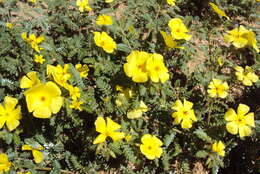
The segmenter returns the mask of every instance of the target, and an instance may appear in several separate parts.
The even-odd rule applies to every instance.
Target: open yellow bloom
[[[192,123],[193,121],[197,121],[197,119],[195,115],[193,108],[192,110],[193,104],[193,103],[188,101],[184,99],[184,101],[183,103],[179,100],[176,101],[172,107],[172,109],[173,109],[177,111],[173,113],[172,116],[174,119],[174,123],[176,124],[180,124],[181,122],[181,127],[185,129],[188,129],[192,127]]]
[[[13,24],[8,22],[4,24],[6,25],[5,26],[10,29],[14,28],[13,27]]]
[[[163,151],[164,150],[160,147],[163,145],[162,141],[155,136],[154,135],[146,134],[142,136],[141,140],[142,144],[140,146],[141,153],[145,155],[146,158],[150,160],[154,160],[156,158],[160,158],[161,155]]]
[[[40,47],[39,44],[43,42],[45,40],[44,36],[40,36],[38,37],[34,34],[30,34],[28,38],[26,31],[25,33],[24,31],[21,35],[22,39],[31,45],[31,46],[35,51],[39,53],[41,49],[42,50],[44,49]]]
[[[96,24],[99,25],[112,25],[113,23],[112,18],[110,16],[106,15],[102,15],[98,16],[98,18],[96,20]]]
[[[240,25],[239,28],[236,28],[232,30],[226,32],[228,33],[224,35],[224,41],[228,43],[232,43],[236,48],[241,48],[245,47],[248,43],[248,41],[246,37],[246,36],[248,32],[248,30],[243,27],[245,26]]]
[[[70,93],[70,97],[74,100],[78,100],[76,99],[80,98],[81,95],[80,90],[78,87],[75,87],[71,85],[67,85],[66,88],[69,92]]]
[[[13,163],[9,162],[8,157],[6,154],[2,153],[0,153],[0,174],[2,174],[4,172],[8,172],[9,171],[12,164]]]
[[[113,38],[112,38],[105,32],[94,32],[94,40],[97,46],[102,47],[105,52],[109,53],[113,53],[114,51],[117,47],[116,43],[114,42]]]
[[[80,74],[80,77],[84,78],[88,76],[89,69],[87,65],[78,64],[77,63],[75,67],[76,69]]]
[[[87,11],[91,11],[92,9],[89,5],[89,4],[88,0],[77,0],[76,3],[76,4],[79,8],[79,11],[82,12]]]
[[[167,67],[164,64],[163,60],[163,56],[159,54],[155,53],[153,53],[147,60],[146,64],[146,68],[148,72],[148,74],[150,78],[153,82],[157,82],[161,81],[161,83],[163,83],[169,79],[169,75]]]
[[[72,75],[68,72],[69,66],[68,64],[65,64],[63,68],[61,65],[57,65],[56,67],[51,65],[47,65],[47,73],[48,77],[52,77],[56,83],[63,87],[66,87],[67,86],[67,82],[68,80],[71,76]]]
[[[238,108],[237,109],[237,113],[231,108],[225,113],[224,117],[226,121],[228,121],[227,125],[226,123],[226,128],[228,132],[234,135],[239,134],[241,138],[247,136],[249,136],[251,133],[251,128],[249,127],[255,127],[254,118],[254,113],[252,112],[248,113],[250,109],[251,108],[244,104],[239,104]]]
[[[81,101],[76,100],[72,100],[72,101],[69,107],[72,109],[73,109],[77,110],[82,111],[81,104],[83,104],[83,102]]]
[[[167,0],[167,3],[172,6],[175,6],[176,4],[175,5],[176,1],[175,3],[176,0]]]
[[[126,59],[127,61],[128,62],[124,64],[124,71],[128,77],[131,77],[133,81],[139,83],[148,81],[148,73],[146,67],[146,61],[150,56],[151,55],[146,52],[140,51],[132,51],[130,55],[128,55]]]
[[[38,77],[36,72],[34,71],[32,71],[28,73],[27,72],[26,76],[23,76],[20,82],[20,88],[30,88],[41,83],[41,82]]]
[[[231,19],[227,16],[225,12],[220,9],[216,4],[210,2],[209,4],[214,11],[215,12],[219,15],[224,17],[228,19],[229,20]]]
[[[190,31],[186,28],[186,27],[183,22],[180,18],[174,18],[169,21],[168,26],[169,26],[171,30],[171,34],[173,38],[173,39],[177,39],[178,40],[183,39],[187,40],[187,41],[191,39],[191,35],[189,35],[186,33]]]
[[[12,131],[19,126],[20,122],[18,121],[22,118],[21,111],[21,107],[19,106],[16,107],[18,100],[17,99],[12,97],[6,96],[4,99],[3,106],[1,103],[0,106],[0,129],[4,126],[5,122],[9,131]]]
[[[140,101],[140,106],[137,108],[128,112],[127,113],[127,117],[130,119],[134,119],[142,117],[142,115],[143,113],[148,111],[148,107],[146,105],[143,101]]]
[[[214,144],[212,146],[212,151],[217,153],[219,155],[223,157],[225,156],[225,149],[224,151],[225,147],[225,146],[223,142],[221,141],[217,141],[219,142],[214,142]]]
[[[166,46],[170,48],[175,48],[184,49],[184,47],[178,46],[177,47],[177,43],[173,38],[171,34],[167,34],[166,32],[162,31],[160,31],[161,34],[164,40]]]
[[[96,131],[100,133],[96,138],[93,143],[93,144],[97,144],[105,142],[107,137],[110,137],[114,140],[112,141],[118,141],[124,138],[125,136],[126,135],[122,132],[117,132],[117,130],[121,128],[121,125],[113,121],[108,117],[106,119],[106,123],[104,119],[104,118],[99,116],[95,122]]]
[[[63,99],[61,96],[61,92],[60,88],[54,83],[52,82],[48,82],[45,84],[40,84],[30,88],[24,92],[24,94],[26,98],[27,105],[29,112],[33,112],[33,116],[39,118],[47,118],[51,117],[52,112],[54,114],[58,113],[60,109],[63,104]]]
[[[214,98],[217,97],[223,98],[227,97],[228,93],[227,91],[229,88],[229,87],[227,83],[228,82],[222,82],[222,80],[218,79],[213,79],[210,83],[208,87],[209,89],[207,91],[209,94],[209,96]]]
[[[37,63],[43,64],[43,63],[45,60],[42,55],[37,55],[33,56],[35,57],[34,61]]]
[[[31,146],[27,145],[23,145],[22,148],[22,150],[27,150],[32,151],[32,152],[34,159],[35,163],[41,163],[43,161],[44,157],[43,153],[39,150],[43,150],[44,149],[40,144],[39,146],[35,148]]]
[[[257,82],[259,78],[258,77],[254,72],[252,68],[248,66],[245,67],[245,69],[240,66],[236,66],[235,69],[236,70],[235,74],[238,80],[242,82],[245,86],[252,86],[253,83]]]

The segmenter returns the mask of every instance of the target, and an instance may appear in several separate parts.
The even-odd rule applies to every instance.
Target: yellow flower
[[[208,87],[209,89],[207,91],[209,94],[209,96],[214,98],[217,97],[223,98],[227,97],[228,93],[227,91],[229,88],[229,87],[227,83],[228,82],[222,82],[222,80],[218,79],[213,79],[210,83]]]
[[[72,110],[73,109],[77,110],[82,111],[81,104],[83,104],[83,102],[81,101],[76,100],[72,100],[71,105],[69,106]]]
[[[141,153],[145,155],[146,158],[150,160],[154,160],[156,158],[160,158],[161,155],[163,151],[161,147],[163,145],[162,141],[155,136],[154,135],[146,134],[142,136],[141,140],[142,144],[140,146]]]
[[[30,88],[41,83],[41,82],[38,77],[36,72],[34,71],[32,71],[28,73],[27,72],[26,76],[23,76],[20,82],[20,88]]]
[[[69,66],[68,64],[65,64],[63,68],[61,65],[57,65],[56,67],[51,65],[47,65],[47,73],[48,77],[52,77],[56,83],[63,87],[66,87],[67,86],[67,82],[68,80],[71,76],[72,75],[68,72]]]
[[[225,156],[225,149],[224,151],[225,147],[225,146],[223,142],[221,141],[217,141],[219,142],[214,142],[214,144],[212,146],[212,151],[217,153],[219,155],[223,157]]]
[[[51,117],[52,112],[54,114],[58,113],[60,109],[63,104],[63,98],[61,97],[61,93],[60,89],[55,83],[51,82],[47,82],[46,84],[39,84],[30,88],[24,92],[24,94],[26,98],[27,105],[29,112],[33,112],[33,116],[39,118],[47,118]]]
[[[80,98],[81,95],[80,90],[78,87],[75,87],[71,85],[67,85],[66,88],[70,93],[70,97],[74,100],[78,100],[76,99]]]
[[[210,2],[209,4],[211,7],[217,14],[226,18],[229,20],[231,19],[226,15],[226,13],[225,12],[221,10],[218,6],[213,3]]]
[[[224,117],[227,122],[226,127],[227,131],[232,134],[235,135],[239,133],[239,134],[241,138],[247,136],[249,136],[251,133],[251,128],[249,127],[255,127],[254,118],[254,113],[252,112],[248,113],[250,109],[247,105],[243,104],[239,104],[238,108],[237,109],[237,113],[231,108],[225,113]]]
[[[113,39],[105,32],[94,32],[94,40],[97,46],[102,47],[105,52],[109,53],[113,53],[114,51],[117,47],[117,46]]]
[[[130,55],[128,55],[126,59],[127,61],[128,62],[124,64],[124,71],[128,77],[131,77],[133,81],[139,83],[148,81],[148,73],[146,69],[146,61],[149,57],[151,55],[147,53],[142,51],[132,51]]]
[[[219,65],[220,66],[224,65],[223,64],[223,58],[221,56],[217,58],[217,62]]]
[[[142,115],[143,113],[148,111],[148,107],[146,105],[143,101],[140,101],[140,103],[139,107],[135,109],[128,112],[127,113],[127,117],[130,119],[134,119],[142,117]]]
[[[45,60],[42,55],[37,55],[33,56],[35,57],[34,61],[37,63],[43,64],[43,63]]]
[[[3,106],[1,103],[0,106],[0,128],[2,128],[6,122],[7,127],[9,131],[12,131],[19,126],[20,122],[18,121],[22,118],[21,111],[21,107],[19,106],[16,107],[18,100],[17,99],[12,97],[6,96],[4,99]]]
[[[161,34],[167,47],[172,48],[177,48],[184,49],[184,47],[181,47],[177,46],[177,42],[173,39],[172,35],[165,33],[167,32],[161,31],[160,32]]]
[[[37,36],[34,34],[30,34],[28,38],[27,35],[27,33],[25,32],[24,31],[21,35],[22,39],[31,45],[31,46],[35,51],[39,53],[41,49],[42,50],[44,49],[40,47],[39,44],[43,42],[45,40],[44,36],[35,37]]]
[[[2,174],[4,172],[8,172],[9,171],[12,164],[13,163],[9,162],[8,157],[6,154],[2,153],[0,153],[0,173]]]
[[[38,0],[29,0],[29,2],[34,3],[38,2],[36,1]]]
[[[168,26],[169,26],[171,30],[171,34],[173,38],[173,39],[177,39],[178,40],[183,39],[187,40],[187,41],[191,39],[191,35],[185,34],[190,31],[186,28],[186,27],[183,22],[180,18],[174,18],[169,21]]]
[[[5,26],[10,29],[14,28],[13,27],[13,24],[8,22],[4,24],[6,25]]]
[[[246,38],[248,42],[247,45],[251,46],[252,47],[256,50],[257,53],[259,53],[259,50],[257,46],[257,42],[254,32],[250,30],[248,30],[248,31],[245,35],[244,37]]]
[[[188,101],[184,99],[184,103],[183,103],[179,100],[176,101],[172,107],[172,109],[176,110],[177,111],[173,113],[172,116],[174,119],[174,123],[176,124],[180,124],[181,122],[181,127],[185,129],[188,129],[192,127],[192,123],[193,121],[197,121],[197,119],[195,115],[193,108],[192,110],[193,104],[193,103]]]
[[[246,36],[248,32],[248,30],[243,27],[245,26],[240,25],[239,28],[236,28],[232,30],[226,32],[228,33],[224,35],[224,41],[228,43],[232,43],[236,48],[240,48],[244,47],[248,44],[248,40],[247,40]]]
[[[98,16],[98,18],[96,20],[96,24],[99,25],[112,25],[113,23],[113,22],[110,16],[106,15],[102,15]]]
[[[44,149],[41,145],[37,145],[39,146],[35,148],[29,145],[23,145],[22,148],[22,150],[27,150],[32,151],[32,152],[34,159],[35,163],[41,163],[43,161],[44,157],[43,153],[39,150],[43,150]]]
[[[89,69],[87,65],[77,64],[75,67],[78,72],[80,73],[80,77],[84,78],[88,76]]]
[[[114,1],[115,0],[105,0],[106,3],[110,3]]]
[[[148,72],[148,74],[150,78],[153,82],[157,82],[161,81],[161,83],[163,83],[169,79],[169,75],[167,67],[165,67],[163,60],[163,56],[159,54],[155,53],[153,53],[147,60],[146,64],[146,68]]]
[[[172,6],[175,6],[176,4],[175,5],[176,1],[175,3],[176,0],[167,0],[167,3]]]
[[[87,11],[91,11],[92,9],[89,5],[89,4],[88,0],[77,0],[76,3],[76,4],[79,8],[79,11],[82,12]]]
[[[252,68],[248,66],[244,67],[246,68],[244,69],[240,66],[236,66],[235,68],[236,72],[235,73],[238,80],[242,82],[245,86],[252,86],[253,83],[257,82],[259,78],[258,77],[254,72]]]
[[[110,137],[114,140],[112,141],[118,141],[124,138],[125,136],[126,135],[122,132],[117,132],[117,130],[121,128],[121,125],[113,121],[108,117],[106,119],[107,121],[105,122],[104,118],[99,116],[95,122],[96,131],[100,133],[95,139],[93,143],[93,144],[97,144],[105,142],[107,137]]]

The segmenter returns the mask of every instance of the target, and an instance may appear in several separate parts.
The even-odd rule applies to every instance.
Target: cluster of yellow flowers
[[[124,71],[128,77],[131,77],[134,82],[140,83],[147,82],[148,80],[148,76],[154,82],[159,82],[163,83],[169,79],[169,75],[167,67],[164,64],[162,55],[156,53],[152,53],[152,54],[142,51],[132,51],[130,55],[127,56],[127,63],[124,64]]]

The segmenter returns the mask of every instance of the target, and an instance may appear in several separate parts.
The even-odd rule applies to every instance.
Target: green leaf
[[[194,132],[199,139],[200,137],[200,139],[209,143],[212,143],[212,139],[206,134],[207,133],[202,130],[202,129],[198,129],[194,131]]]
[[[196,157],[201,158],[205,158],[208,154],[208,152],[204,150],[202,150],[198,151],[195,155]]]

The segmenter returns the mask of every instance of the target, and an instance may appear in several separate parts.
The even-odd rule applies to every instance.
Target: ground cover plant
[[[0,0],[0,157],[0,173],[32,174],[37,173],[79,173],[167,173],[184,174],[193,173],[198,174],[215,173],[258,173],[260,168],[259,153],[260,109],[260,85],[259,76],[260,72],[259,39],[259,0],[253,0],[119,0]]]

